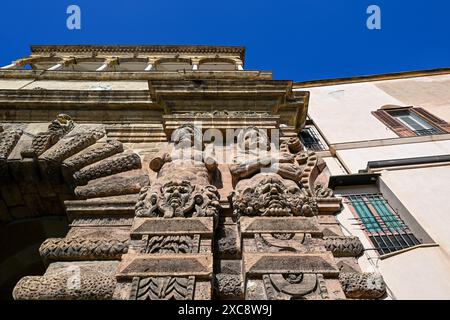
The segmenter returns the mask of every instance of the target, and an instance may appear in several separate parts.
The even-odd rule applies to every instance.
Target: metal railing
[[[391,207],[381,194],[353,194],[344,196],[344,202],[351,206],[353,212],[361,227],[367,234],[374,247],[380,255],[386,254],[421,244],[421,240],[417,239],[395,210]]]
[[[300,133],[300,139],[303,144],[308,150],[317,151],[321,151],[328,150],[328,147],[323,144],[321,139],[319,135],[316,131],[314,127],[305,127]]]

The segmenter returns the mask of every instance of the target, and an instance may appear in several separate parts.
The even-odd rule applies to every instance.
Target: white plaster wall
[[[330,144],[390,138],[399,137],[370,113],[388,104],[403,106],[419,106],[450,123],[450,75],[435,75],[433,76],[421,77],[387,80],[307,88],[298,90],[307,90],[311,93],[308,112]]]
[[[307,88],[311,92],[308,113],[320,129],[329,144],[387,138],[394,138],[398,136],[389,129],[370,113],[387,104],[394,104],[398,105],[402,103],[388,95],[371,83],[362,83],[360,84],[351,84],[312,88]]]
[[[395,299],[422,299],[431,300],[450,299],[450,261],[445,253],[438,247],[427,247],[423,248],[417,248],[379,261],[379,268],[388,287]]]
[[[339,160],[334,157],[323,157],[322,159],[324,160],[329,170],[331,175],[343,175],[347,173],[340,163]]]
[[[366,168],[368,161],[386,160],[406,158],[440,155],[450,154],[450,140],[444,140],[440,141],[436,141],[417,143],[375,147],[341,150],[336,151],[336,153],[346,167],[353,173],[358,173],[358,170]]]
[[[32,82],[23,88],[27,90],[36,88],[38,87],[50,90],[148,90],[148,81],[70,81],[66,80],[62,81],[44,80]]]
[[[382,171],[381,178],[388,188],[392,191],[420,225],[447,254],[450,258],[450,234],[449,230],[450,226],[450,165],[444,166],[388,171]]]

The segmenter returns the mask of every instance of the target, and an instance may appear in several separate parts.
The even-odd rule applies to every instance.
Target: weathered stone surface
[[[192,300],[194,295],[195,277],[191,276],[189,277],[145,277],[141,278],[137,277],[133,278],[130,300]]]
[[[51,238],[46,240],[40,247],[39,251],[42,258],[47,261],[52,260],[65,261],[88,260],[113,260],[120,259],[121,255],[127,253],[128,249],[128,240],[111,239],[91,238],[82,237],[84,238]]]
[[[123,152],[123,146],[121,142],[114,140],[109,140],[105,143],[99,143],[90,148],[88,148],[77,154],[67,159],[63,162],[63,166],[68,169],[72,172],[76,171],[84,167],[99,161],[107,158],[115,154]]]
[[[83,199],[92,198],[113,196],[118,195],[139,193],[141,189],[149,184],[149,177],[146,175],[126,177],[128,176],[115,176],[106,177],[91,181],[85,186],[79,186],[75,188],[75,195],[79,198]]]
[[[386,286],[384,281],[381,275],[377,273],[340,273],[339,278],[344,291],[347,298],[358,299],[377,299],[382,297],[386,292]]]
[[[337,276],[339,271],[330,253],[310,254],[273,253],[243,253],[244,268],[245,272],[249,275],[277,273],[318,273]]]
[[[131,235],[164,235],[187,234],[196,234],[213,235],[213,217],[184,218],[173,218],[169,219],[159,218],[141,218],[135,217],[131,231]]]
[[[240,275],[230,274],[224,273],[220,273],[215,275],[215,281],[216,295],[222,299],[242,299],[244,294],[244,278]]]
[[[193,254],[171,255],[149,254],[132,255],[128,254],[122,256],[122,260],[119,267],[117,277],[122,278],[157,276],[174,276],[178,277],[189,276],[197,276],[201,278],[206,278],[210,279],[212,275],[212,256],[209,254]]]
[[[76,172],[73,177],[77,185],[85,185],[88,181],[107,176],[126,171],[141,168],[141,163],[140,158],[137,154],[133,153],[123,153],[98,162],[84,168]]]
[[[39,156],[59,141],[59,139],[71,131],[75,126],[71,117],[65,114],[59,114],[52,122],[48,127],[48,131],[39,133],[33,138],[31,147],[28,149],[22,150],[21,154],[23,158],[35,158]]]
[[[306,217],[257,217],[253,218],[249,217],[241,217],[240,220],[241,234],[268,233],[293,233],[298,232],[300,233],[321,234],[321,231],[317,219]]]
[[[68,158],[83,150],[93,144],[105,134],[104,131],[98,130],[89,130],[91,131],[80,133],[66,142],[61,140],[40,156],[41,158],[59,163]]]
[[[28,276],[21,279],[14,288],[13,294],[14,300],[107,300],[112,298],[116,282],[115,277],[91,270],[78,273],[75,268],[74,270],[52,275],[40,276]]]
[[[199,253],[200,245],[200,235],[154,235],[152,236],[144,236],[145,244],[140,252],[150,254],[182,254]]]
[[[357,257],[363,254],[364,248],[361,242],[358,237],[346,237],[328,236],[324,237],[325,245],[326,249],[332,252],[334,256],[339,257]]]

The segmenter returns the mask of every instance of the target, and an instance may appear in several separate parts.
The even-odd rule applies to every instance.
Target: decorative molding
[[[152,236],[147,239],[144,247],[141,251],[141,253],[152,254],[182,254],[199,253],[200,235],[161,235],[159,236]]]
[[[13,298],[16,300],[111,300],[116,284],[116,280],[114,276],[108,276],[100,272],[92,271],[84,271],[78,274],[71,272],[65,272],[51,275],[41,276],[28,276],[21,279],[16,285],[13,291]]]
[[[325,245],[326,249],[332,252],[335,257],[357,257],[361,256],[364,251],[364,247],[358,237],[354,236],[349,237],[343,236],[330,236],[324,237]]]
[[[141,168],[141,161],[139,156],[135,153],[122,153],[93,164],[74,173],[73,177],[77,185],[84,185],[88,183],[88,181],[107,176],[122,172]]]
[[[195,277],[191,276],[189,277],[143,277],[141,278],[137,277],[133,278],[130,300],[193,300],[194,293]]]
[[[128,252],[129,240],[93,238],[50,238],[43,242],[39,249],[39,252],[42,258],[46,261],[54,260],[59,261],[95,260],[119,260],[122,255]]]
[[[57,143],[59,140],[73,129],[75,125],[71,117],[65,114],[59,114],[52,122],[48,127],[48,131],[39,133],[32,139],[32,143],[30,148],[21,151],[22,158],[37,158],[47,150]]]
[[[227,46],[177,45],[141,45],[132,46],[118,45],[116,46],[100,45],[38,45],[36,46],[31,46],[31,50],[32,54],[42,54],[69,53],[79,54],[77,53],[87,53],[106,54],[110,55],[127,53],[132,54],[204,54],[208,55],[217,54],[234,54],[239,56],[243,62],[245,54],[245,47],[233,46]]]

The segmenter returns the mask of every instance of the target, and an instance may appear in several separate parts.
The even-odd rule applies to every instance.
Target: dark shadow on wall
[[[46,268],[39,255],[39,247],[47,238],[58,237],[64,237],[68,229],[68,224],[65,216],[49,216],[20,220],[7,223],[0,222],[0,300],[12,300],[12,291],[17,282],[24,276],[37,275],[44,275]]]

